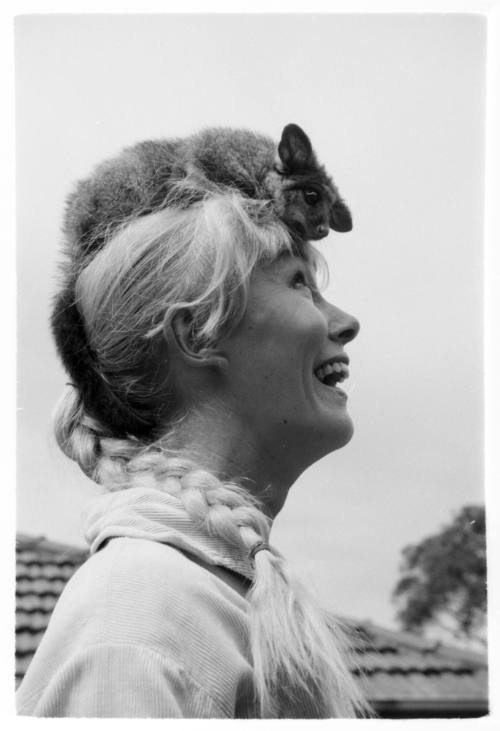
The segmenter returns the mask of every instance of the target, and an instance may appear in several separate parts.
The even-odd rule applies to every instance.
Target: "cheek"
[[[273,328],[265,327],[256,329],[252,338],[252,352],[250,359],[255,371],[255,377],[260,378],[263,387],[273,387],[280,391],[289,389],[291,385],[297,386],[312,370],[313,364],[324,346],[328,332],[326,320],[311,301],[305,297],[300,305],[289,311],[287,318],[276,318]]]
[[[290,224],[295,223],[299,223],[304,224],[308,217],[307,213],[308,211],[308,207],[304,201],[296,191],[290,191],[285,202],[283,216],[286,222]]]
[[[313,225],[323,224],[328,222],[330,213],[329,208],[328,202],[324,201],[318,205],[313,209],[312,207],[310,210],[310,223]]]
[[[326,319],[310,297],[304,295],[303,302],[296,309],[293,316],[291,324],[286,328],[282,328],[286,338],[294,341],[298,351],[306,351],[310,354],[312,359],[318,354],[319,349],[323,349],[328,336],[328,325]]]
[[[322,208],[322,220],[328,222],[330,218],[330,214],[331,206],[329,202],[324,200]]]
[[[231,379],[238,393],[251,398],[251,390],[261,394],[265,392],[271,400],[273,388],[277,396],[283,392],[291,393],[291,388],[301,389],[305,378],[312,373],[313,365],[320,353],[324,350],[328,335],[328,324],[324,315],[306,292],[296,291],[286,291],[273,302],[263,302],[259,300],[256,307],[250,305],[237,336],[232,338],[231,347]]]

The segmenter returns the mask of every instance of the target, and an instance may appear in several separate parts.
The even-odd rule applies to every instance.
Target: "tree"
[[[406,546],[403,550],[402,575],[395,588],[393,598],[399,605],[397,616],[404,629],[419,632],[428,627],[440,627],[458,639],[476,640],[484,644],[484,634],[486,614],[486,551],[484,506],[469,505],[463,507],[453,521],[438,533],[427,538],[415,545]]]

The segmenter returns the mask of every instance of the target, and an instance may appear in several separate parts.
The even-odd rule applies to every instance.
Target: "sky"
[[[348,400],[356,431],[350,444],[313,465],[295,484],[273,530],[273,542],[314,586],[323,604],[348,617],[396,626],[391,593],[397,581],[402,549],[441,529],[463,505],[483,501],[483,380],[482,343],[485,68],[485,22],[478,15],[171,16],[25,16],[16,20],[18,301],[18,445],[17,529],[79,546],[84,542],[80,513],[96,488],[60,453],[51,435],[50,414],[68,379],[56,357],[47,321],[55,288],[64,201],[75,181],[87,175],[95,164],[143,138],[183,136],[210,125],[241,126],[279,138],[283,125],[294,121],[303,127],[353,212],[354,228],[349,234],[332,234],[317,245],[329,262],[331,277],[325,296],[361,320],[361,333],[348,347],[353,392]]]

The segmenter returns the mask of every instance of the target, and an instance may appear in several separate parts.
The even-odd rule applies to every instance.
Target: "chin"
[[[347,413],[341,420],[336,420],[334,424],[330,422],[328,431],[325,430],[325,446],[327,450],[324,454],[327,454],[343,447],[350,442],[354,432],[354,426],[352,420]]]

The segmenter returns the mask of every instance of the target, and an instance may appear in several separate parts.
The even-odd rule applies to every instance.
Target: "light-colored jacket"
[[[196,527],[174,497],[156,490],[134,488],[97,497],[88,514],[86,533],[92,555],[65,586],[38,650],[17,693],[17,710],[20,715],[59,717],[161,717],[216,718],[252,717],[256,715],[248,641],[248,604],[245,595],[253,575],[248,557]]]

